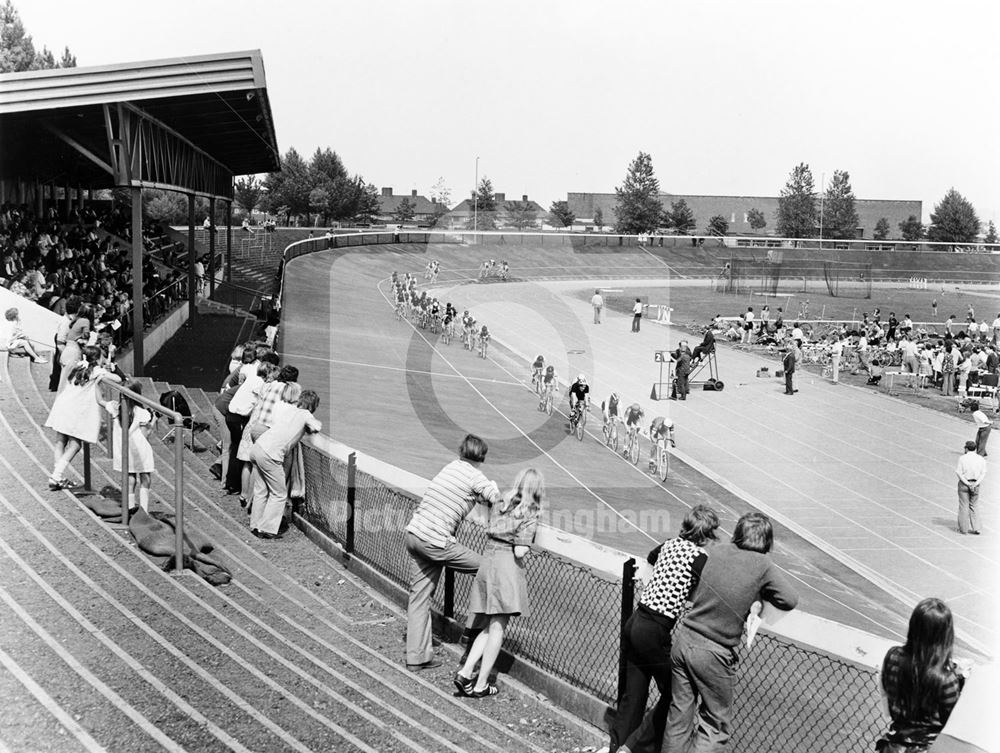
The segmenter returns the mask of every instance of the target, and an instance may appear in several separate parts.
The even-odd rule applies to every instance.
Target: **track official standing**
[[[961,534],[980,534],[977,508],[980,484],[987,471],[985,459],[976,452],[976,443],[970,439],[964,446],[965,452],[959,459],[956,469],[956,474],[958,478],[958,497],[959,501],[958,516],[958,529]]]
[[[455,534],[460,524],[477,503],[490,506],[500,500],[500,493],[495,482],[488,480],[479,468],[485,459],[488,449],[487,442],[470,433],[464,439],[459,449],[459,458],[446,465],[431,482],[405,530],[405,545],[412,559],[406,633],[406,661],[408,670],[415,671],[441,666],[433,657],[430,602],[443,569],[447,566],[458,572],[476,573],[480,566],[480,555],[456,541]]]
[[[974,401],[970,406],[972,413],[972,417],[977,427],[977,432],[975,441],[977,453],[985,458],[988,454],[986,450],[987,441],[992,429],[992,421],[980,407],[978,402]]]
[[[790,395],[794,394],[793,383],[793,378],[796,362],[795,348],[790,345],[783,358],[783,364],[785,383],[785,394]]]
[[[591,302],[594,312],[594,323],[597,324],[601,323],[601,315],[604,304],[603,298],[599,289],[594,292],[595,293],[591,300]]]
[[[640,330],[640,325],[642,313],[642,304],[640,298],[636,298],[633,308],[633,318],[631,331],[637,334]]]

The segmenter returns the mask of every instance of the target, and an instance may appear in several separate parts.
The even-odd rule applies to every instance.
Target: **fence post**
[[[447,566],[444,573],[444,593],[443,614],[446,619],[453,619],[454,615],[455,577],[455,571]]]
[[[129,468],[130,464],[129,449],[131,414],[131,405],[128,399],[123,395],[119,395],[119,418],[121,430],[119,449],[121,464],[121,523],[127,528],[129,521]]]
[[[184,420],[179,416],[174,420],[175,480],[175,568],[178,575],[183,573],[184,538],[183,529],[184,498],[183,479]]]
[[[622,575],[622,588],[620,626],[620,640],[618,686],[618,698],[621,698],[624,692],[626,680],[625,627],[627,621],[633,614],[635,589],[634,582],[636,571],[636,562],[635,558],[630,558],[623,564]]]
[[[84,478],[84,491],[92,491],[90,448],[90,444],[84,441],[83,446]]]
[[[347,509],[347,514],[345,538],[345,552],[351,555],[354,551],[355,545],[355,523],[356,475],[356,452],[351,452],[348,457],[347,495],[346,499]]]

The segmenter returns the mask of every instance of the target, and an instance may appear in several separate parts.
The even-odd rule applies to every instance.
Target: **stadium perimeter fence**
[[[876,669],[891,643],[882,638],[796,610],[760,632],[751,648],[741,641],[736,689],[733,751],[840,752],[870,749],[887,722],[881,718]],[[533,612],[510,622],[504,649],[602,703],[614,705],[621,677],[620,647],[622,626],[635,607],[636,591],[633,575],[643,558],[612,550],[564,532],[541,526],[526,571]],[[410,561],[404,545],[404,529],[427,481],[319,435],[302,443],[307,493],[300,513],[311,526],[338,544],[348,556],[361,560],[401,593],[408,588]],[[389,232],[314,238],[293,244],[285,250],[284,262],[320,250],[387,244],[466,243],[462,234]],[[433,600],[434,608],[446,617],[463,624],[472,578],[447,570]],[[477,522],[465,521],[458,531],[459,541],[480,552],[486,538]],[[642,237],[584,236],[583,241],[603,241],[612,246],[642,245]],[[573,237],[538,234],[531,243],[574,245]]]

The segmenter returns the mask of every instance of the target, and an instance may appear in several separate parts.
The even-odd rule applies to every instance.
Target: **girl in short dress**
[[[99,348],[85,345],[82,349],[82,359],[68,371],[66,384],[56,397],[45,426],[54,429],[57,434],[53,471],[49,479],[49,490],[57,490],[73,487],[73,483],[64,477],[64,473],[84,442],[93,443],[98,441],[101,419],[98,397],[98,385],[103,380],[121,382],[120,378],[99,366],[101,352]]]
[[[151,477],[154,467],[154,455],[148,437],[152,430],[155,417],[147,408],[137,404],[132,406],[132,415],[129,433],[129,475],[133,482],[133,494],[137,494],[139,507],[148,512]],[[105,403],[105,408],[112,417],[113,431],[112,445],[113,453],[113,470],[120,472],[122,468],[121,453],[121,442],[120,401],[112,400]],[[141,383],[133,382],[127,386],[131,391],[141,394]]]
[[[480,567],[473,584],[470,599],[470,611],[480,620],[485,616],[486,626],[476,637],[463,667],[455,676],[455,685],[464,696],[478,698],[496,695],[499,691],[496,685],[490,683],[489,678],[501,647],[506,626],[511,616],[528,614],[528,602],[524,560],[535,537],[538,516],[544,493],[544,479],[537,470],[529,468],[521,471],[516,477],[513,487],[493,510],[486,531],[488,540]],[[473,675],[476,664],[482,661],[478,678]]]

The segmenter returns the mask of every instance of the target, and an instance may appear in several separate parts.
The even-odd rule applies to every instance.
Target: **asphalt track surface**
[[[927,595],[941,596],[952,606],[963,644],[986,650],[995,642],[997,548],[992,536],[959,536],[955,530],[955,465],[961,443],[970,433],[968,423],[879,395],[806,377],[797,396],[784,396],[779,382],[752,376],[763,360],[722,347],[719,354],[727,389],[719,393],[696,392],[686,403],[651,402],[648,392],[658,373],[651,354],[688,336],[647,322],[638,336],[629,332],[629,317],[606,312],[606,322],[594,326],[590,307],[576,295],[589,281],[549,282],[543,278],[573,272],[550,264],[532,270],[532,282],[468,284],[479,263],[472,252],[464,268],[452,262],[438,286],[461,309],[467,307],[491,328],[498,343],[487,360],[396,319],[383,294],[392,270],[421,275],[428,256],[415,246],[407,252],[366,249],[315,254],[292,261],[286,270],[282,349],[286,360],[300,368],[300,382],[321,392],[324,429],[337,440],[428,478],[450,459],[463,434],[470,430],[486,438],[491,448],[484,470],[503,486],[529,464],[544,472],[549,492],[549,521],[594,540],[638,555],[676,531],[686,509],[702,501],[721,509],[726,535],[740,514],[758,505],[777,520],[775,558],[801,590],[801,609],[894,639],[903,638],[912,604]],[[644,406],[648,416],[669,415],[678,426],[678,449],[665,484],[645,473],[646,443],[638,469],[602,445],[596,413],[583,443],[569,436],[564,414],[540,414],[528,384],[528,358],[542,352],[563,376],[587,372],[599,403],[613,388]],[[1000,481],[994,472],[984,484],[982,500],[996,499]],[[996,530],[996,512],[986,505],[983,529]]]

